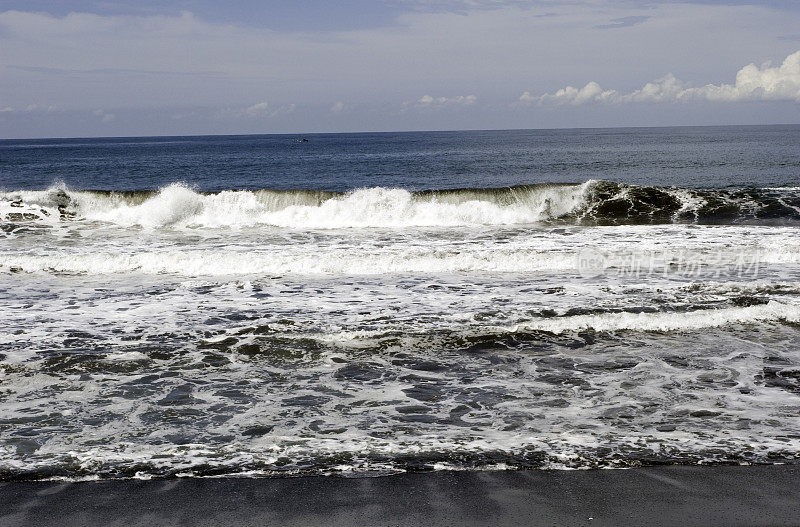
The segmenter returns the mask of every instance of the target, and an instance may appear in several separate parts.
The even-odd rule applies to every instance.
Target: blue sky
[[[144,0],[134,2],[7,0],[0,2],[0,137],[31,137],[392,130],[797,123],[800,117],[800,2],[787,0],[743,1],[648,2],[636,0],[511,1],[495,0],[394,0],[326,2],[315,0],[284,2],[181,0],[168,3]]]

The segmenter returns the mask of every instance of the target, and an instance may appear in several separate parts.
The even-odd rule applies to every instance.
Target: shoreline
[[[81,482],[0,482],[0,524],[6,527],[29,525],[45,526],[94,525],[299,525],[534,525],[800,525],[800,465],[761,465],[757,466],[663,466],[616,470],[444,471],[357,478],[314,476],[291,478],[214,478],[151,480],[112,480]]]

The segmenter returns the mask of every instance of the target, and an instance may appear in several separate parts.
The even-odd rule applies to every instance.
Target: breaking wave
[[[501,188],[412,191],[396,188],[365,188],[343,193],[307,190],[232,190],[215,193],[198,192],[181,183],[175,183],[156,191],[74,191],[61,186],[42,191],[15,191],[0,193],[0,221],[7,232],[19,224],[83,221],[149,228],[245,227],[258,225],[298,229],[445,227],[477,225],[570,224],[579,225],[623,225],[679,223],[714,224],[800,225],[800,189],[749,189],[705,190],[643,186],[593,180],[580,184],[540,184]]]

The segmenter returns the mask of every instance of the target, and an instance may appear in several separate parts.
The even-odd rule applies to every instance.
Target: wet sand
[[[800,466],[727,466],[723,467],[671,466],[625,470],[419,473],[372,478],[305,477],[301,478],[132,480],[72,483],[52,482],[0,482],[0,526],[126,525],[188,525],[229,526],[262,525],[300,526],[323,525],[393,525],[397,526],[472,525],[681,525],[800,525]]]

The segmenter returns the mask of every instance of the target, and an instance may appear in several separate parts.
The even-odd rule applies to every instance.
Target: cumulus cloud
[[[773,101],[784,100],[800,102],[800,50],[786,57],[780,66],[773,67],[769,62],[760,67],[752,63],[740,69],[737,73],[733,84],[707,85],[700,87],[692,87],[669,74],[657,80],[647,83],[641,88],[629,93],[621,93],[616,90],[604,90],[598,83],[591,81],[582,88],[568,86],[559,90],[553,94],[546,93],[536,97],[526,90],[519,98],[519,103],[523,104],[580,105],[590,103],[605,103],[612,104],[638,102],[669,102],[699,100],[731,102],[769,100]]]
[[[603,90],[598,83],[592,81],[588,83],[581,89],[570,86],[559,90],[553,94],[547,94],[537,97],[533,96],[527,91],[523,93],[519,100],[523,103],[541,102],[539,103],[580,105],[590,102],[609,102],[617,96],[617,92],[613,90]]]
[[[794,100],[800,103],[800,51],[797,51],[786,58],[780,66],[772,67],[767,63],[760,68],[752,63],[739,70],[733,85],[724,84],[719,86],[711,84],[700,88],[694,88],[687,90],[686,96],[699,96],[712,100],[734,101],[739,100]]]
[[[676,78],[671,73],[667,75],[657,80],[647,83],[643,87],[628,94],[626,94],[618,97],[621,102],[661,102],[679,100],[688,89],[686,84]]]
[[[473,104],[477,101],[477,97],[474,95],[460,95],[452,97],[433,97],[429,95],[425,95],[417,101],[417,106],[428,107],[439,107],[451,105],[455,105],[468,106]]]

